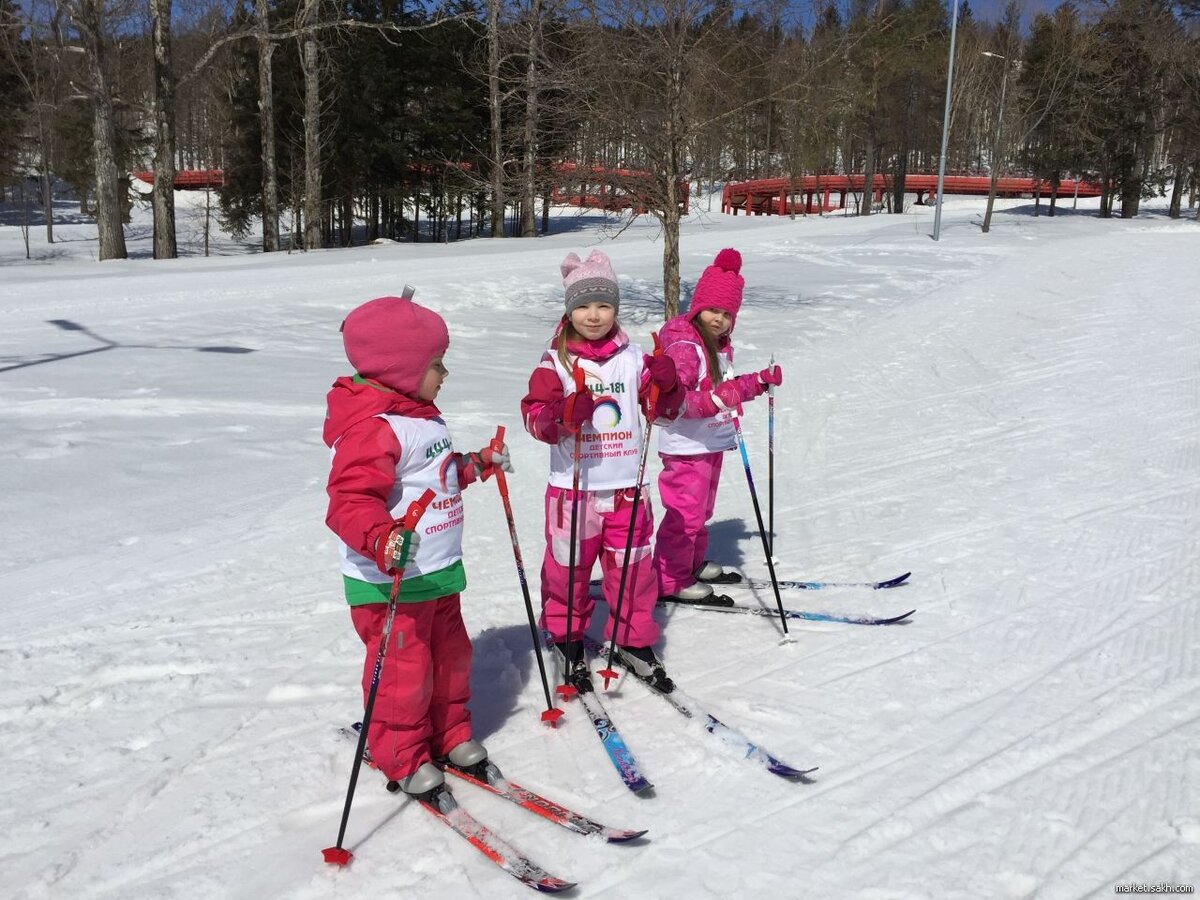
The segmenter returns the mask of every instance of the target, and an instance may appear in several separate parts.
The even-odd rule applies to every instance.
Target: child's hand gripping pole
[[[413,534],[421,518],[436,494],[428,488],[418,499],[410,504],[403,519],[398,523],[405,535],[398,564],[394,570],[393,583],[388,603],[388,611],[374,666],[372,678],[357,747],[338,835],[335,846],[322,850],[324,862],[344,866],[353,858],[351,852],[342,846],[358,777],[366,748],[367,737],[383,665],[390,639],[397,599],[399,595]]]
[[[647,423],[631,509],[630,520],[620,578],[617,601],[612,612],[612,632],[607,653],[608,665],[596,673],[604,678],[604,689],[607,690],[610,681],[618,679],[619,675],[612,667],[612,661],[615,657],[616,634],[620,624],[620,616],[625,595],[626,580],[628,575],[634,535],[650,441],[650,435],[660,391],[659,385],[652,381],[650,388],[646,413]],[[653,356],[662,357],[663,350],[657,333],[652,333],[654,348]],[[634,583],[630,583],[630,593],[634,588]]]
[[[578,517],[579,495],[582,449],[582,425],[574,431],[572,498],[570,525],[570,540],[567,597],[567,609],[565,641],[570,644],[573,619],[576,559],[578,532]],[[588,390],[583,369],[577,359],[573,365],[572,374],[576,393],[580,393]],[[556,691],[563,699],[569,700],[578,693],[577,689],[567,681],[568,673],[564,671],[564,682],[556,687]]]
[[[499,467],[495,467],[494,471],[505,514],[530,628],[534,654],[537,662],[546,700],[546,708],[541,715],[541,719],[553,727],[563,714],[562,710],[554,707],[541,650],[532,602],[519,545],[507,484],[505,472]],[[501,452],[504,446],[504,437],[505,429],[503,425],[497,427],[496,434],[489,445],[494,454]]]

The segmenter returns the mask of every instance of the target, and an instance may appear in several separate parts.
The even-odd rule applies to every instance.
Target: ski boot
[[[658,658],[651,647],[636,648],[619,646],[616,651],[618,661],[652,688],[664,694],[670,694],[676,686],[666,673],[664,665]]]
[[[574,687],[579,694],[594,692],[594,687],[591,678],[591,673],[586,660],[582,642],[577,640],[568,642],[558,642],[554,644],[555,655],[562,673],[564,683]]]
[[[442,762],[446,765],[450,766],[474,779],[486,784],[492,784],[492,770],[496,768],[490,764],[486,748],[477,741],[472,739],[460,743],[451,750]]]
[[[397,781],[390,781],[387,785],[387,789],[392,792],[402,792],[416,800],[422,802],[438,804],[438,795],[445,792],[444,775],[441,769],[432,762],[425,762],[415,772]]]
[[[720,564],[708,560],[694,573],[698,581],[713,584],[734,584],[742,581],[742,576],[738,573],[724,571]]]

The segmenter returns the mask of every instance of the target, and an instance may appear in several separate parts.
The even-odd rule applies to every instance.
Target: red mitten
[[[586,390],[573,392],[565,398],[561,419],[562,424],[570,431],[577,432],[586,422],[590,421],[594,411],[595,401],[591,391]]]
[[[650,381],[663,392],[669,391],[674,388],[677,382],[677,372],[674,360],[665,354],[660,354],[655,356],[645,355],[643,364],[649,374]]]

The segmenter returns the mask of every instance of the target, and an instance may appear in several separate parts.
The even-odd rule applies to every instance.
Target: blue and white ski
[[[685,717],[702,722],[706,730],[743,758],[759,764],[773,774],[783,777],[807,780],[806,776],[818,768],[798,769],[783,762],[748,739],[743,733],[729,726],[704,709],[676,686],[670,693],[664,693],[623,665],[619,657],[614,661],[648,686],[652,692],[661,697]],[[585,643],[602,658],[608,659],[607,648],[586,637]]]
[[[776,582],[780,589],[805,590],[818,590],[832,588],[867,588],[875,590],[890,589],[906,583],[912,572],[906,572],[893,578],[881,581],[869,582],[813,581],[780,580]],[[758,590],[768,590],[772,587],[771,582],[758,579],[748,579],[737,572],[729,572],[712,580],[705,579],[706,583],[717,585],[748,588]]]
[[[593,691],[581,692],[578,696],[589,716],[606,752],[626,786],[634,793],[641,793],[653,787],[652,783],[643,775],[636,759],[625,743],[597,695]]]
[[[687,607],[701,610],[779,618],[778,610],[766,607],[737,605],[732,599],[726,596],[713,594],[708,600],[697,602],[660,598],[659,603],[663,605]],[[915,608],[899,615],[887,617],[864,615],[848,615],[785,609],[784,614],[788,619],[866,625],[890,625],[904,622],[916,612]]]
[[[780,590],[804,590],[809,591],[836,588],[868,588],[874,590],[883,590],[897,587],[906,584],[912,572],[906,572],[898,576],[886,580],[870,582],[781,580],[777,582]],[[740,587],[758,590],[770,590],[772,586],[770,580],[748,579],[738,572],[730,571],[714,579],[704,579],[705,583],[722,586]],[[593,591],[601,587],[601,580],[592,580],[589,585]]]

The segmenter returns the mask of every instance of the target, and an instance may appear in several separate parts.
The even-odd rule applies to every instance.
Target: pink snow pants
[[[604,597],[610,611],[604,639],[611,640],[625,549],[631,524],[634,490],[579,491],[575,580],[571,632],[567,635],[567,590],[569,579],[570,526],[572,502],[572,490],[549,486],[545,495],[546,549],[541,570],[542,626],[558,642],[580,639],[585,631],[595,604],[588,591],[593,564],[600,559]],[[643,489],[633,530],[632,550],[616,640],[619,645],[641,648],[655,644],[661,632],[652,615],[657,601],[657,586],[651,564],[650,541],[653,530],[653,514],[647,493]]]
[[[695,573],[705,561],[709,537],[706,524],[713,514],[723,458],[722,451],[693,456],[659,454],[663,464],[658,484],[664,515],[658,530],[654,558],[654,566],[661,595],[672,595],[696,582]]]
[[[460,598],[457,593],[426,602],[398,603],[368,733],[368,747],[377,766],[392,781],[408,776],[434,757],[442,756],[458,744],[471,738],[470,716],[466,705],[469,698],[472,646],[461,617]],[[386,602],[351,607],[352,622],[366,649],[362,686],[365,707],[387,614]]]

